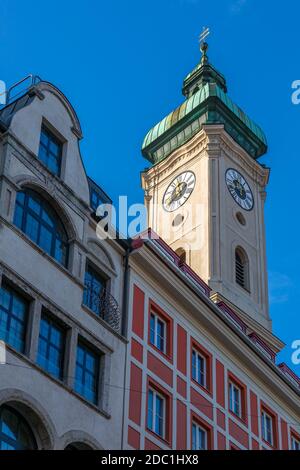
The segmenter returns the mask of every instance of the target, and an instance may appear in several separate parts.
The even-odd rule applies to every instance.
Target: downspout
[[[130,246],[126,249],[126,253],[124,257],[124,269],[123,292],[122,320],[122,326],[121,331],[122,335],[127,339],[128,325],[128,305],[129,295],[130,281],[129,283],[130,276],[129,257],[133,248]],[[122,421],[121,432],[121,450],[125,449],[124,448],[124,444],[125,418],[125,410],[126,388],[126,380],[128,349],[128,342],[125,349],[125,365],[124,370],[123,393]]]
[[[124,271],[123,294],[122,319],[122,329],[121,327],[122,336],[127,339],[128,331],[128,322],[129,314],[128,310],[130,287],[130,273],[129,258],[131,254],[134,250],[143,247],[143,240],[139,239],[131,240],[128,244],[124,258]],[[124,450],[125,414],[126,385],[127,373],[127,365],[128,351],[129,345],[127,341],[125,352],[125,369],[124,373],[123,394],[123,408],[122,415],[121,438],[121,450]]]
[[[130,253],[131,255],[132,247],[130,246],[126,249],[126,253],[124,257],[124,275],[123,284],[122,313],[122,322],[121,333],[123,337],[127,338],[128,324],[127,326],[128,318],[128,310],[129,288],[129,273],[130,275],[129,259]]]

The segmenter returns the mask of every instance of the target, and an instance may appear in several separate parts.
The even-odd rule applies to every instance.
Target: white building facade
[[[126,343],[122,334],[123,259],[126,248],[113,241],[102,241],[97,238],[95,210],[100,202],[108,202],[108,198],[98,186],[87,177],[81,157],[79,143],[82,136],[80,124],[73,108],[65,96],[50,83],[33,80],[27,91],[0,110],[1,133],[0,138],[0,335],[6,346],[5,363],[0,365],[0,440],[2,449],[118,449],[121,445],[121,419],[123,407],[124,362]]]

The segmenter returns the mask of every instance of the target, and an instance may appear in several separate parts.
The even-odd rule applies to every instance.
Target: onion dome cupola
[[[219,72],[209,63],[207,55],[208,46],[209,45],[205,42],[201,44],[200,49],[202,52],[202,57],[200,63],[188,74],[184,80],[182,90],[183,94],[186,98],[190,98],[194,94],[202,87],[209,83],[214,83],[218,85],[226,94],[227,92],[226,81],[224,76]]]
[[[186,99],[181,105],[162,120],[147,133],[142,146],[142,155],[154,165],[161,161],[199,132],[204,124],[223,124],[226,131],[252,158],[257,159],[267,151],[267,141],[262,129],[239,108],[228,96],[225,77],[210,64],[207,55],[208,45],[205,41],[200,46],[202,54],[200,62],[184,79],[182,91]]]

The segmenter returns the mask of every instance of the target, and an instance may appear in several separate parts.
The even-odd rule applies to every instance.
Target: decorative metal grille
[[[118,304],[115,298],[111,295],[107,289],[102,289],[100,293],[94,291],[90,291],[89,294],[92,298],[92,303],[95,308],[96,312],[99,316],[101,318],[112,328],[117,332],[120,333],[121,322],[121,318],[120,309]]]

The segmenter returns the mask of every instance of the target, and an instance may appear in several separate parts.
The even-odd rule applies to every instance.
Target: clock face
[[[230,193],[239,206],[245,210],[249,211],[253,209],[254,204],[254,200],[252,191],[251,191],[250,187],[245,179],[237,170],[233,169],[227,169],[225,178],[227,186]]]
[[[189,171],[181,174],[176,177],[169,186],[166,191],[163,198],[163,206],[166,211],[171,212],[175,211],[185,203],[192,193],[194,189],[196,180],[195,174]]]

